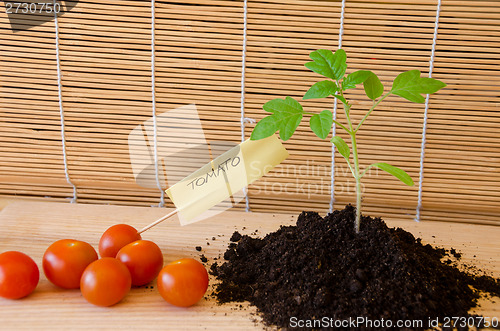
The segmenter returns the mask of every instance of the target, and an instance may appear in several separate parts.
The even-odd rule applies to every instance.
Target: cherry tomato
[[[196,260],[191,258],[185,258],[173,262],[167,265],[161,270],[157,280],[158,289],[162,297],[171,304],[181,307],[187,307],[193,305],[203,297],[208,287],[208,274],[204,266]]]
[[[154,242],[146,240],[137,240],[121,248],[116,257],[126,265],[131,274],[133,286],[139,286],[147,284],[156,278],[163,266],[163,255],[159,247]]]
[[[39,269],[35,262],[26,254],[16,251],[8,251],[0,254],[0,296],[9,299],[18,299],[26,296],[33,292],[39,281]]]
[[[80,279],[84,270],[89,264],[98,259],[98,256],[94,248],[89,244],[82,241],[71,239],[64,239],[55,242],[48,247],[43,257],[42,266],[47,279],[55,285],[67,289],[75,289],[80,287]]]
[[[85,270],[82,276],[80,284],[81,291],[85,299],[89,302],[95,305],[104,307],[113,305],[122,300],[131,289],[131,276],[129,270],[122,262],[115,258],[108,257],[104,257],[90,264]]]
[[[126,245],[137,240],[142,239],[140,235],[135,228],[126,224],[118,224],[113,226],[112,226],[105,231],[102,236],[99,243],[99,254],[103,257],[115,257],[119,250]]]

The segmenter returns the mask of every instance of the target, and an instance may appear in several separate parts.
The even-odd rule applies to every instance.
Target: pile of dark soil
[[[236,301],[247,301],[256,306],[265,323],[284,328],[306,327],[361,330],[406,329],[397,321],[403,321],[409,330],[423,330],[435,325],[436,318],[445,323],[451,317],[469,318],[469,326],[473,324],[467,311],[476,306],[482,292],[500,297],[500,280],[474,272],[459,271],[455,263],[460,257],[459,253],[423,244],[411,234],[399,228],[390,228],[380,219],[363,217],[359,234],[355,234],[353,224],[355,209],[348,205],[344,210],[335,212],[323,218],[314,212],[303,212],[299,217],[295,226],[284,226],[260,239],[234,233],[228,249],[224,255],[226,262],[212,265],[211,272],[220,281],[213,294],[220,303]]]

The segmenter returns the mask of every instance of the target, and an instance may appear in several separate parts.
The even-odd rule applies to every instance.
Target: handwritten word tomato
[[[123,299],[131,289],[131,276],[129,270],[122,262],[115,258],[108,257],[104,257],[90,264],[85,270],[82,276],[80,284],[81,293],[87,301],[95,305],[107,307],[117,303]]]
[[[167,265],[161,270],[157,280],[158,289],[162,297],[169,303],[176,306],[187,307],[195,304],[203,297],[208,287],[208,274],[204,266],[196,260],[191,258],[185,258],[173,262]]]
[[[71,239],[64,239],[55,242],[48,247],[43,257],[42,266],[47,279],[55,285],[67,289],[74,289],[79,288],[81,275],[87,266],[99,258],[94,248],[89,244],[82,241]]]
[[[0,254],[0,296],[9,299],[18,299],[26,296],[33,292],[39,281],[39,269],[35,262],[26,254],[16,251],[8,251]]]
[[[126,265],[131,274],[133,286],[142,286],[154,280],[158,275],[163,266],[163,255],[160,248],[154,242],[146,240],[137,240],[121,248],[116,257]]]
[[[140,235],[135,228],[126,224],[118,224],[113,226],[112,226],[105,231],[102,236],[99,243],[99,254],[103,257],[115,257],[119,250],[126,245],[137,240],[142,239]]]

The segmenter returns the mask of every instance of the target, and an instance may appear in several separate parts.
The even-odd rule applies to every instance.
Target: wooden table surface
[[[45,277],[41,268],[41,259],[46,248],[53,242],[60,239],[72,238],[88,242],[96,248],[101,234],[110,226],[119,223],[127,223],[139,229],[165,214],[169,210],[155,208],[21,201],[15,201],[7,204],[0,212],[0,251],[19,250],[31,256],[39,265],[41,272],[40,284],[30,296],[20,300],[9,300],[0,298],[0,330],[36,329],[40,330],[69,329],[148,330],[263,330],[254,308],[246,304],[235,304],[217,305],[210,295],[191,308],[178,308],[170,305],[161,298],[154,283],[147,287],[133,288],[125,299],[113,307],[103,308],[88,304],[78,290],[62,290],[51,284]],[[166,263],[184,257],[199,258],[202,253],[209,259],[208,266],[225,251],[231,235],[236,229],[244,235],[256,231],[259,236],[274,231],[282,224],[289,225],[294,224],[297,215],[280,215],[253,213],[225,212],[213,218],[194,224],[181,227],[175,218],[165,222],[143,233],[143,238],[156,242],[163,251]],[[404,221],[390,221],[389,225],[403,227],[428,243],[447,248],[454,248],[462,252],[464,261],[472,263],[500,278],[500,227],[436,222],[417,223]],[[481,301],[482,307],[476,311],[484,316],[500,318],[500,298],[494,298],[497,302]],[[195,246],[201,246],[203,251],[197,252]]]

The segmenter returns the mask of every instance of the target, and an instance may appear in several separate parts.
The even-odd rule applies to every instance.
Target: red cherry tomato
[[[55,242],[48,247],[43,257],[43,269],[47,279],[55,285],[63,288],[74,289],[79,288],[80,284],[80,279],[84,270],[89,264],[98,259],[98,256],[94,248],[89,244],[85,242],[72,239],[64,239]]]
[[[208,287],[208,274],[204,266],[199,262],[191,258],[185,258],[173,262],[167,265],[161,270],[157,280],[158,289],[162,297],[171,304],[181,307],[187,307],[193,305],[203,297]]]
[[[87,301],[95,305],[104,307],[114,305],[123,299],[130,290],[131,286],[131,276],[127,267],[120,261],[115,258],[105,257],[90,264],[85,270],[82,276],[80,286],[82,294]]]
[[[127,245],[120,249],[116,257],[126,265],[131,274],[133,286],[139,286],[147,284],[156,278],[163,266],[163,255],[159,247],[154,242],[146,240],[138,240]]]
[[[119,250],[126,245],[137,240],[142,239],[140,235],[135,228],[126,224],[118,224],[113,226],[112,226],[105,231],[102,236],[99,243],[99,254],[103,257],[115,257]]]
[[[27,255],[23,253],[15,251],[8,251],[0,254],[0,296],[9,299],[18,299],[26,296],[33,292],[37,285],[39,280],[39,269],[35,262]]]

